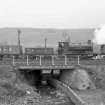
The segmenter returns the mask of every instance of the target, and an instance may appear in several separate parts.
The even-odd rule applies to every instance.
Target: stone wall
[[[91,79],[90,74],[89,76],[88,72],[85,71],[87,70],[81,69],[74,69],[76,70],[71,70],[63,72],[62,76],[61,76],[60,80],[65,83],[71,87],[75,89],[83,90],[90,89],[95,89],[95,86]]]

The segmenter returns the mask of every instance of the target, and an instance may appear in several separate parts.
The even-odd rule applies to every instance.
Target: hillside
[[[1,44],[2,42],[6,42],[12,44],[17,44],[17,29],[21,29],[21,43],[25,46],[43,46],[45,37],[47,37],[47,43],[49,46],[53,46],[57,45],[57,42],[65,39],[65,37],[64,33],[66,32],[66,34],[70,36],[71,40],[71,42],[75,43],[76,42],[87,42],[88,39],[92,39],[93,37],[94,29],[87,29],[89,28],[85,29],[42,29],[26,28],[1,28],[0,31],[0,36],[1,36],[0,40]]]

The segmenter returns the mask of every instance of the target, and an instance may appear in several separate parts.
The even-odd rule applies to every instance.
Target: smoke
[[[94,31],[94,36],[93,43],[100,45],[105,44],[105,25],[103,25],[101,26]]]
[[[63,32],[62,37],[63,37],[63,41],[70,42],[71,38],[70,40],[70,36],[67,32]]]

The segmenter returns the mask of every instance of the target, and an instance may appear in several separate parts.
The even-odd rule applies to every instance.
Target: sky
[[[23,27],[42,28],[82,28],[87,27],[85,28],[92,27],[97,27],[101,24],[105,24],[105,0],[0,0],[0,27]]]

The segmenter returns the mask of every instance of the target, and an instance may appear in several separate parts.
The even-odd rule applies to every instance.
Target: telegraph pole
[[[47,48],[47,38],[45,36],[45,48]]]
[[[19,29],[17,30],[18,34],[18,41],[19,53],[21,54],[22,53],[21,50],[21,45],[20,38],[21,30]]]

